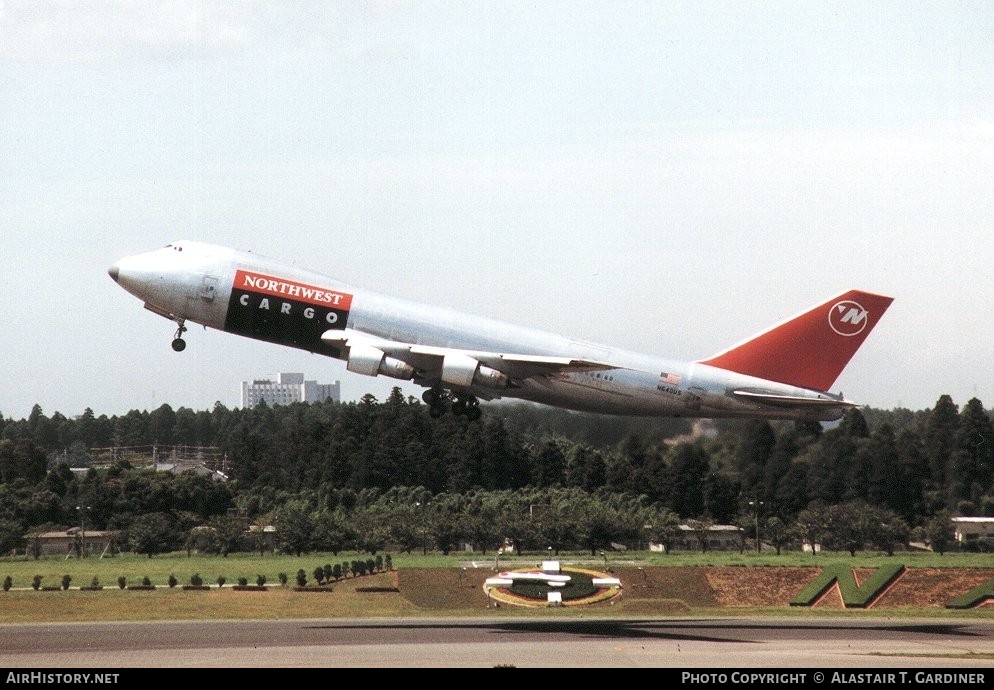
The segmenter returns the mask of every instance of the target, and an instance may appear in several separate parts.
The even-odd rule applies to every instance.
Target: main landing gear
[[[182,339],[182,334],[187,331],[185,324],[185,319],[176,319],[178,326],[171,344],[173,351],[180,352],[184,350],[186,346],[186,342]]]
[[[429,415],[436,418],[443,415],[449,410],[456,415],[464,415],[470,421],[478,420],[482,414],[478,399],[474,396],[464,393],[451,393],[437,387],[425,391],[421,398],[429,407]]]

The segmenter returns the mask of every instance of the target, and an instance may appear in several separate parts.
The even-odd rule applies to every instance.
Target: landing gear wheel
[[[467,394],[455,394],[452,406],[452,411],[454,414],[466,416],[468,420],[472,421],[479,420],[481,413],[478,400],[475,396]]]
[[[422,396],[422,400],[429,406],[429,415],[434,418],[438,418],[445,414],[449,407],[448,402],[449,398],[444,390],[437,388],[432,388],[425,391]]]
[[[178,328],[175,333],[174,338],[171,344],[173,350],[177,352],[185,350],[186,344],[182,337],[182,336],[187,330],[184,319],[177,319]]]
[[[474,404],[468,406],[466,410],[466,415],[468,420],[473,421],[479,420],[482,414],[482,412],[479,406],[479,403],[474,401]]]
[[[430,417],[438,418],[450,410],[455,415],[464,416],[471,421],[478,420],[481,416],[481,412],[478,399],[474,396],[466,393],[450,393],[439,387],[427,389],[422,395],[422,400],[428,405]]]

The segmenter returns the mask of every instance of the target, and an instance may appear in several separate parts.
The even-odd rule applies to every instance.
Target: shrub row
[[[377,572],[377,567],[382,565],[382,559],[364,561],[353,561],[335,565],[327,564],[314,568],[313,575],[319,587],[329,583],[333,580],[337,581],[351,573],[355,577]],[[155,588],[150,579],[145,575],[140,585],[128,585],[126,577],[122,576],[117,578],[117,584],[120,589],[145,588]],[[199,573],[194,573],[185,588],[204,589],[208,587]],[[43,575],[34,575],[32,582],[32,589],[49,591],[60,589],[57,587],[42,587]],[[305,569],[300,569],[295,576],[298,589],[308,586],[308,578]],[[82,590],[96,590],[104,589],[95,575],[89,586],[79,588]],[[13,585],[13,579],[9,575],[4,578],[2,587],[4,591],[9,591]],[[62,576],[61,589],[66,590],[70,589],[71,575]],[[255,581],[256,587],[264,587],[267,581],[266,575],[258,574]],[[279,573],[278,578],[281,586],[287,586],[289,577],[286,573]],[[172,573],[166,582],[171,589],[178,585],[178,580]],[[217,577],[215,581],[218,588],[225,586],[227,580],[224,575]],[[238,577],[237,587],[247,587],[249,583],[247,577]],[[390,556],[386,556],[386,564],[388,568],[392,567]]]

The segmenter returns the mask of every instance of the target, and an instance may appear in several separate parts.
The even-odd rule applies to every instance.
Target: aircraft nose
[[[115,282],[119,282],[120,269],[118,263],[114,263],[109,267],[108,272],[110,276]]]

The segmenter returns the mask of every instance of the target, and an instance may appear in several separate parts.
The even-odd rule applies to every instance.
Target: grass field
[[[494,554],[391,554],[393,570],[333,581],[327,591],[317,591],[313,570],[319,566],[369,559],[369,554],[308,554],[301,556],[234,554],[225,558],[178,553],[147,558],[127,554],[109,558],[8,558],[0,559],[0,578],[11,577],[11,590],[0,593],[0,623],[120,620],[243,619],[495,615],[510,616],[535,615],[536,609],[492,608],[482,586],[485,579],[500,570],[534,566],[550,557],[546,552],[498,559]],[[564,616],[603,615],[865,615],[869,613],[830,609],[816,610],[781,606],[716,608],[720,595],[699,591],[700,579],[664,575],[666,568],[724,568],[752,565],[751,573],[767,570],[758,566],[823,567],[841,562],[853,568],[873,568],[897,562],[911,568],[990,569],[994,578],[994,557],[986,554],[937,554],[910,552],[889,556],[874,554],[822,554],[692,553],[614,552],[604,557],[584,552],[554,555],[561,563],[617,573],[627,585],[623,598],[606,606],[564,608],[554,614]],[[888,615],[991,617],[992,607],[959,612],[933,607],[926,609],[909,607],[888,611]],[[259,575],[265,576],[266,591],[238,591],[232,587],[241,578],[254,585]],[[127,586],[141,584],[146,577],[155,587],[153,592],[119,588],[119,577],[124,577]],[[184,591],[195,573],[211,588],[205,591]],[[296,573],[303,568],[310,586],[306,592],[296,591]],[[32,581],[38,574],[46,591],[34,591]],[[95,578],[103,590],[83,591]],[[61,589],[64,575],[71,577],[68,590]],[[227,587],[217,588],[218,576],[224,576]],[[287,586],[280,586],[280,572],[287,575]],[[176,586],[168,586],[170,575],[175,576]],[[547,606],[536,611],[549,615]]]
[[[312,584],[314,568],[359,560],[368,560],[371,555],[352,552],[305,554],[299,557],[289,555],[241,553],[220,557],[176,552],[151,558],[130,554],[107,557],[69,558],[48,556],[35,560],[24,556],[0,558],[0,578],[11,576],[14,587],[30,587],[34,576],[41,575],[43,586],[59,586],[64,575],[71,576],[71,588],[89,585],[95,576],[104,587],[116,587],[118,578],[124,576],[129,584],[139,584],[146,576],[157,586],[165,586],[170,575],[174,575],[180,585],[189,584],[192,574],[200,574],[205,584],[215,584],[219,576],[224,576],[228,584],[234,584],[243,576],[253,585],[258,575],[264,575],[268,584],[278,584],[279,573],[285,573],[293,586],[297,571],[303,569]],[[793,552],[777,556],[774,552],[710,552],[706,554],[686,552],[668,554],[630,551],[609,553],[604,557],[586,552],[561,553],[552,557],[565,562],[583,563],[606,570],[618,565],[657,566],[825,566],[841,562],[856,567],[878,567],[884,564],[898,562],[910,567],[933,568],[994,567],[994,554],[960,553],[901,552],[892,556],[867,552],[852,557],[847,553],[821,553],[816,556]],[[512,556],[474,553],[438,554],[390,554],[393,568],[460,568],[468,565],[504,569],[518,563],[538,563],[550,557],[546,552]]]

